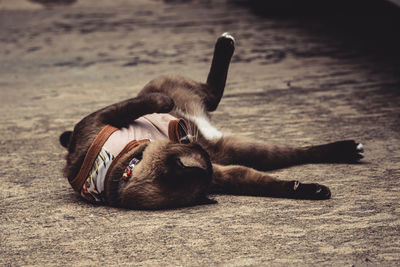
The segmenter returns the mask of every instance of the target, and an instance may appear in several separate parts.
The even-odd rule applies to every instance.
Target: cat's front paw
[[[318,183],[304,184],[297,181],[293,181],[289,184],[291,188],[289,189],[290,195],[290,197],[297,199],[301,199],[320,200],[328,199],[331,197],[331,193],[329,188],[323,185],[317,184]]]

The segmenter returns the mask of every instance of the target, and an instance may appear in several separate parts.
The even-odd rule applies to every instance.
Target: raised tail
[[[218,39],[215,45],[214,53],[212,62],[209,74],[208,73],[207,84],[209,88],[208,96],[206,102],[206,106],[208,111],[214,111],[217,107],[223,94],[226,82],[230,61],[235,49],[235,39],[228,33],[223,33]]]
[[[60,143],[63,147],[68,148],[69,146],[72,133],[72,131],[66,131],[62,133],[59,138]]]

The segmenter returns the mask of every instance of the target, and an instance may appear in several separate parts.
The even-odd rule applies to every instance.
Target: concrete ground
[[[400,264],[400,95],[399,54],[392,24],[365,24],[357,19],[351,20],[316,18],[262,17],[244,6],[230,4],[224,1],[96,0],[79,0],[70,5],[47,7],[23,0],[0,1],[0,182],[0,266],[145,265],[149,266],[180,265],[195,266],[216,265],[241,266],[278,265],[375,266],[379,265],[394,266]],[[364,143],[366,156],[361,164],[319,164],[299,166],[272,172],[278,178],[323,183],[331,188],[332,199],[325,201],[310,201],[238,196],[214,196],[220,204],[163,211],[132,211],[87,204],[76,195],[61,174],[65,152],[58,142],[59,134],[73,127],[86,114],[105,105],[133,96],[151,79],[162,74],[178,74],[205,81],[216,38],[224,31],[230,31],[237,39],[237,49],[231,65],[225,96],[212,120],[222,130],[261,140],[300,145],[309,145],[344,139],[354,139]]]

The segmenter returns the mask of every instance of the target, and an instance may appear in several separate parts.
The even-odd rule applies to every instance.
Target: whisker
[[[192,136],[193,130],[190,128],[192,128],[192,124],[189,124],[188,127],[188,132],[189,130],[188,137],[191,143],[192,142],[194,141],[193,134]]]
[[[196,130],[195,139],[197,142],[198,140],[199,134],[199,130],[198,126],[194,125],[196,126],[194,126]]]

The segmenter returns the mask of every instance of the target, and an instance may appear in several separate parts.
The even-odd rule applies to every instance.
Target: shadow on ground
[[[398,263],[400,250],[399,233],[400,137],[399,76],[398,21],[390,14],[360,19],[356,17],[272,16],[262,11],[263,5],[250,8],[228,1],[157,1],[147,0],[125,1],[77,1],[71,5],[47,7],[33,2],[16,0],[2,3],[0,7],[0,87],[0,115],[1,182],[0,197],[1,229],[0,264],[5,265],[92,265],[100,262],[107,265],[288,265],[394,265]],[[364,165],[324,164],[299,166],[272,172],[278,178],[323,183],[331,188],[334,197],[327,201],[306,201],[253,197],[215,196],[220,204],[157,212],[131,211],[89,205],[76,196],[61,173],[65,152],[58,143],[58,136],[93,110],[134,95],[151,79],[161,74],[174,73],[205,81],[215,40],[224,31],[230,31],[237,39],[237,49],[233,58],[224,99],[212,119],[222,130],[263,141],[269,141],[295,145],[307,145],[343,139],[355,139],[364,143],[366,152]]]

